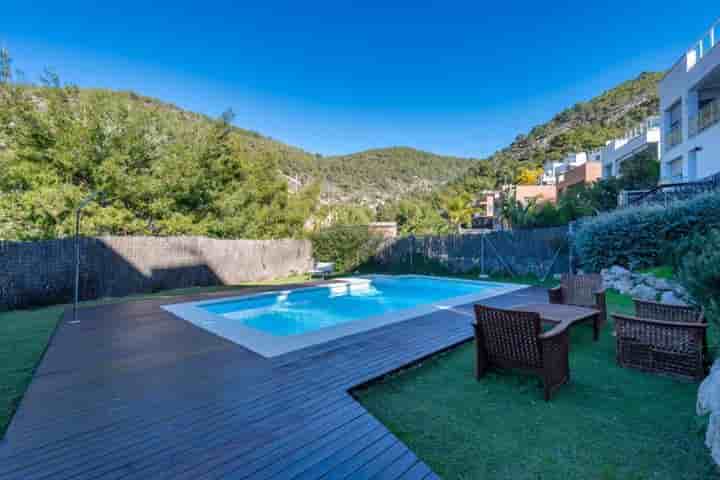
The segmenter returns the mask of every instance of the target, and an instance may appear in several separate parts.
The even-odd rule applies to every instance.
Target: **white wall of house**
[[[615,177],[620,175],[620,167],[623,162],[643,152],[650,151],[655,154],[657,158],[661,158],[660,145],[661,133],[659,127],[655,127],[642,131],[641,135],[630,136],[620,139],[615,139],[609,142],[603,151],[602,155],[603,171],[603,178]]]
[[[566,172],[587,162],[588,158],[588,154],[585,152],[575,152],[566,155],[562,160],[556,161],[549,160],[545,162],[543,166],[544,172],[541,178],[541,185],[554,185],[563,180],[563,177]]]
[[[720,38],[720,20],[704,36],[700,41],[691,47],[672,68],[660,83],[659,89],[662,118],[662,150],[661,183],[671,183],[681,181],[693,181],[720,172],[720,121],[715,120],[718,116],[713,113],[711,122],[705,124],[705,129],[696,134],[696,126],[699,112],[708,118],[709,109],[720,108]],[[680,120],[679,133],[672,132],[671,124],[672,120],[671,112],[678,103],[680,107]],[[700,103],[708,101],[703,111],[699,111]]]

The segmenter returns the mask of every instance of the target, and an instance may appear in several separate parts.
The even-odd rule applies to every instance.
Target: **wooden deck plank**
[[[235,295],[222,293],[101,306],[81,310],[79,325],[62,321],[0,448],[0,477],[9,479],[234,478],[422,478],[434,475],[431,470],[349,396],[347,390],[471,337],[472,306],[462,306],[364,332],[268,359],[176,318],[159,308],[162,304]],[[489,304],[508,306],[545,300],[544,290],[531,288],[487,300]]]

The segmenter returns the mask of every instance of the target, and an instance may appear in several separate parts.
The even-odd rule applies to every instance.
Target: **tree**
[[[518,175],[516,179],[516,183],[520,185],[537,185],[541,176],[544,172],[543,168],[537,167],[536,168],[530,167],[521,167],[518,172]]]
[[[446,195],[441,198],[441,204],[449,222],[453,228],[460,232],[463,224],[472,224],[473,204],[473,197],[466,192],[454,193]]]
[[[628,190],[650,189],[656,187],[658,182],[660,173],[660,165],[655,154],[646,151],[623,162],[620,166],[620,178],[623,189]]]

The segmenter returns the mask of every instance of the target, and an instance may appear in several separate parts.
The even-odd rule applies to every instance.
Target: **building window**
[[[671,180],[676,181],[674,182],[679,182],[683,180],[683,161],[682,157],[674,158],[670,163],[670,174]]]
[[[667,112],[669,120],[669,126],[667,134],[666,149],[669,149],[682,142],[682,105],[680,101],[670,108]]]

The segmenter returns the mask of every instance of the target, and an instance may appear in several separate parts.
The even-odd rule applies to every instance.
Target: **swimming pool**
[[[365,331],[425,314],[516,290],[525,286],[487,282],[411,275],[397,276],[372,275],[342,279],[327,285],[258,294],[249,296],[162,306],[168,311],[183,319],[265,356],[273,356],[354,333]]]

